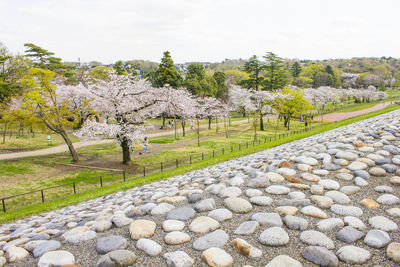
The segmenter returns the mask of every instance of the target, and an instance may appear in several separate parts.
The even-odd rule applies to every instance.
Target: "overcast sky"
[[[66,61],[77,61],[78,56],[82,62],[96,60],[105,63],[131,59],[145,59],[159,62],[164,50],[169,50],[176,63],[192,61],[221,61],[227,58],[249,58],[252,54],[263,55],[267,51],[272,51],[285,58],[315,59],[384,56],[400,57],[399,13],[400,7],[400,0],[205,0],[15,0],[0,0],[0,41],[14,53],[24,53],[23,43],[33,43],[51,51]]]

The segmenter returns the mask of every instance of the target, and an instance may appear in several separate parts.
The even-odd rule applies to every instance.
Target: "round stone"
[[[356,170],[355,172],[354,170],[354,174],[357,178],[358,177],[365,179],[370,179],[370,175],[367,171],[363,170]]]
[[[371,217],[368,221],[370,225],[374,228],[385,231],[389,232],[394,231],[396,231],[398,228],[397,224],[391,220],[385,217],[381,216],[374,216],[376,217]]]
[[[333,204],[333,199],[325,196],[312,195],[310,199],[315,204],[320,208],[325,209],[330,208]]]
[[[130,225],[129,232],[130,230],[130,235],[133,240],[139,240],[140,238],[144,238],[151,237],[154,233],[156,228],[156,224],[152,221],[148,220],[134,220]]]
[[[314,185],[316,184],[312,185],[311,184],[310,191],[313,195],[322,195],[324,191],[324,187],[323,186],[318,184],[319,185]]]
[[[296,172],[295,170],[290,168],[286,168],[284,167],[285,168],[280,168],[277,170],[277,174],[278,173],[285,176],[295,176]]]
[[[215,200],[213,198],[210,198],[202,200],[196,204],[195,209],[198,212],[202,212],[209,211],[215,209]]]
[[[258,258],[262,256],[262,251],[248,243],[247,241],[240,238],[237,238],[232,241],[232,246],[235,248],[237,252],[247,257],[252,258]]]
[[[369,173],[374,176],[384,176],[386,175],[386,171],[382,168],[378,167],[371,167],[373,168],[369,169]]]
[[[12,246],[9,246],[6,252],[5,256],[8,262],[14,262],[22,260],[27,257],[29,256],[29,252],[23,248],[10,245]]]
[[[41,256],[47,252],[56,250],[61,247],[61,243],[57,241],[53,240],[49,240],[51,241],[46,241],[37,245],[33,251],[33,256],[36,258]]]
[[[323,179],[321,180],[317,183],[325,188],[323,189],[330,190],[339,190],[340,188],[340,184],[336,181],[329,179]]]
[[[337,238],[338,239],[344,242],[348,243],[352,243],[360,239],[364,236],[364,233],[350,226],[346,226],[339,231],[336,236]]]
[[[253,208],[251,204],[245,199],[241,198],[231,197],[230,198],[226,198],[224,201],[224,206],[233,212],[238,213],[246,213],[252,210]]]
[[[248,200],[252,203],[261,206],[267,206],[272,204],[273,200],[272,198],[265,196],[256,196],[252,197]]]
[[[207,216],[212,218],[219,222],[221,222],[232,219],[232,212],[227,209],[221,208],[220,209],[216,209],[212,211],[209,212]]]
[[[373,200],[371,199],[364,199],[360,201],[360,204],[364,205],[366,207],[371,209],[375,209],[379,207],[379,204]]]
[[[75,258],[73,254],[67,251],[63,250],[59,250],[57,251],[52,251],[48,252],[41,256],[37,265],[39,267],[55,266],[74,265],[75,263]]]
[[[270,194],[279,195],[288,194],[290,192],[290,188],[286,187],[287,186],[276,185],[272,185],[266,188],[266,192]]]
[[[391,240],[389,234],[383,231],[379,230],[370,230],[367,234],[364,240],[364,243],[371,247],[376,248],[381,248],[385,246],[390,243]]]
[[[347,166],[348,169],[353,171],[358,170],[364,170],[368,168],[368,165],[365,163],[357,161],[355,161],[351,163]]]
[[[189,207],[183,207],[181,208],[174,209],[170,211],[169,211],[166,217],[167,220],[177,220],[186,221],[192,218],[196,215],[196,211],[193,208]]]
[[[327,214],[320,209],[316,207],[310,205],[305,207],[304,206],[301,210],[301,213],[305,215],[312,216],[312,217],[321,218],[323,219],[328,218]]]
[[[390,194],[384,194],[380,196],[379,196],[377,200],[378,203],[386,205],[391,205],[400,203],[400,198],[394,195]]]
[[[284,181],[285,180],[283,176],[277,173],[272,172],[268,172],[266,175],[266,177],[270,182],[275,183],[279,183]]]
[[[340,192],[341,192],[347,195],[351,195],[357,192],[361,189],[359,186],[344,186],[340,188]]]
[[[165,253],[163,256],[163,257],[166,261],[166,265],[169,267],[189,267],[193,266],[195,262],[194,261],[188,254],[183,251],[175,251],[173,252]]]
[[[209,266],[222,267],[226,267],[232,265],[233,261],[233,259],[231,255],[230,255],[222,249],[215,247],[213,247],[206,250],[202,253],[202,258]]]
[[[312,230],[309,230],[301,232],[300,236],[300,240],[307,245],[320,246],[326,247],[328,249],[334,249],[334,245],[333,241],[324,234],[320,232]]]
[[[269,227],[273,226],[277,226],[281,227],[283,224],[280,216],[276,213],[254,213],[252,216],[252,220],[256,221],[262,225],[265,226]]]
[[[181,221],[177,220],[165,220],[162,225],[164,231],[169,232],[176,231],[180,231],[185,227],[185,223]]]
[[[387,212],[389,215],[395,218],[399,218],[400,216],[400,208],[390,208],[392,209],[388,209]]]
[[[364,178],[356,177],[354,181],[357,186],[363,187],[368,185],[369,184],[366,180],[362,179]]]
[[[201,200],[202,198],[202,194],[198,193],[193,193],[189,195],[188,196],[187,198],[189,203],[195,203]]]
[[[164,238],[165,242],[170,245],[177,245],[185,243],[190,241],[191,237],[187,234],[182,232],[176,231],[172,231],[174,232],[169,232]]]
[[[282,206],[280,207],[276,207],[275,210],[280,216],[293,215],[294,215],[298,212],[298,208],[293,206]]]
[[[237,229],[236,229],[234,233],[240,235],[248,235],[252,234],[258,229],[259,225],[260,224],[256,221],[246,221],[242,223],[241,223]]]
[[[161,203],[159,204],[151,210],[151,214],[154,215],[162,215],[167,213],[175,208],[176,207],[172,205],[167,203]]]
[[[299,217],[290,215],[286,215],[284,218],[284,222],[286,225],[286,226],[290,228],[290,229],[303,231],[303,230],[307,229],[308,225],[308,221],[306,219]]]
[[[319,266],[330,266],[335,267],[333,266],[338,266],[338,259],[335,254],[328,250],[327,248],[319,246],[307,246],[302,252],[302,256],[309,261]]]
[[[280,255],[275,257],[264,267],[302,267],[303,265],[298,261],[292,258],[287,255]]]
[[[345,246],[339,249],[336,254],[340,260],[346,263],[351,264],[362,264],[366,262],[370,259],[371,255],[370,252],[362,248],[357,247],[350,245],[349,246]]]
[[[160,254],[162,250],[162,248],[158,243],[153,240],[145,238],[142,238],[137,241],[136,246],[139,249],[143,251],[147,254],[151,256],[156,256]]]
[[[322,179],[318,176],[314,174],[306,173],[302,173],[301,175],[301,179],[302,178],[307,181],[313,182],[317,182],[321,180]]]
[[[117,250],[120,249],[124,249],[128,246],[128,242],[124,237],[115,235],[111,235],[111,236],[102,237],[97,240],[96,249],[97,253],[101,254],[105,254],[111,251]]]
[[[400,263],[400,243],[394,242],[391,242],[387,248],[387,254],[388,258],[392,259],[395,262]]]
[[[228,234],[225,231],[221,230],[217,230],[215,231],[207,234],[201,237],[200,237],[193,242],[193,248],[196,250],[205,250],[212,247],[221,247],[225,245],[228,242],[229,238]]]
[[[336,203],[343,204],[347,204],[351,202],[350,198],[345,194],[339,191],[329,191],[325,193],[325,196],[330,198],[336,202]]]
[[[242,193],[241,189],[238,187],[228,187],[224,189],[219,193],[219,196],[223,198],[232,197],[237,197],[241,195]]]
[[[325,232],[335,231],[343,227],[344,225],[344,223],[342,219],[338,218],[327,218],[329,219],[324,219],[318,222],[317,225],[318,230]]]
[[[272,227],[265,230],[260,234],[259,238],[259,242],[265,245],[274,246],[281,246],[285,245],[289,243],[289,236],[285,230],[283,228],[279,227]]]
[[[207,233],[216,229],[220,227],[220,226],[219,222],[209,217],[205,216],[200,216],[193,220],[191,224],[189,226],[189,230],[191,230],[193,232],[203,234],[203,233]]]
[[[245,193],[246,196],[252,198],[250,197],[261,196],[263,195],[263,192],[261,190],[249,188],[249,189],[246,190]]]
[[[106,254],[99,259],[96,266],[130,266],[137,261],[137,256],[132,251],[126,250],[115,250]]]
[[[347,206],[336,204],[335,204],[330,207],[330,209],[331,211],[336,214],[342,216],[352,216],[359,217],[363,215],[363,211],[359,208],[354,206]]]
[[[344,219],[345,224],[350,226],[356,229],[361,230],[365,230],[367,228],[366,226],[359,218],[351,216],[345,216]]]

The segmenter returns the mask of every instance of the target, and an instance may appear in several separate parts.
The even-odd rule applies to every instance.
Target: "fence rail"
[[[8,196],[0,199],[1,203],[0,212],[5,212],[19,209],[26,206],[46,202],[52,200],[61,198],[75,194],[96,189],[105,186],[118,183],[123,183],[135,179],[181,167],[220,156],[238,151],[284,138],[285,137],[300,134],[322,126],[322,125],[312,126],[299,130],[293,130],[269,136],[259,137],[253,140],[208,151],[194,154],[177,159],[151,164],[141,166],[142,170],[139,169],[140,174],[127,177],[126,171],[118,172],[114,172],[100,176],[87,178],[77,181],[40,189],[15,195]],[[53,189],[57,192],[52,192]]]

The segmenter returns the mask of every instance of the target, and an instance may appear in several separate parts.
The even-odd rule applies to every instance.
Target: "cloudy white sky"
[[[285,58],[315,59],[334,58],[346,58],[362,56],[385,56],[400,57],[399,13],[400,7],[400,0],[259,0],[16,0],[0,0],[0,41],[14,53],[24,53],[23,43],[34,43],[56,53],[57,56],[69,61],[76,61],[78,57],[85,62],[93,60],[109,63],[119,60],[140,59],[159,61],[164,50],[171,51],[174,61],[180,63],[190,61],[220,61],[226,58],[249,58],[252,54],[262,55],[267,51],[272,51]]]

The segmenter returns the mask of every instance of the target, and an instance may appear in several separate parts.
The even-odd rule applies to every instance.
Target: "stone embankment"
[[[270,267],[323,266],[400,266],[400,236],[399,232],[400,214],[400,110],[386,114],[244,157],[171,178],[96,199],[76,205],[0,226],[0,266],[61,266],[74,264],[78,266],[212,266],[266,266]]]

